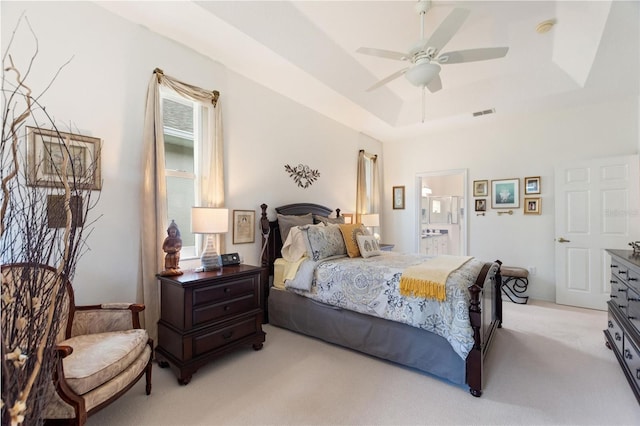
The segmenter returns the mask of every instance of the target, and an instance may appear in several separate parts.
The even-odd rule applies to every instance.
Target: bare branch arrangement
[[[88,222],[89,212],[96,204],[100,193],[93,193],[84,180],[86,175],[75,169],[67,141],[58,130],[53,120],[39,100],[52,84],[66,63],[62,65],[42,92],[34,96],[28,80],[38,52],[38,40],[26,17],[22,16],[13,32],[7,51],[3,53],[2,96],[3,105],[2,134],[0,149],[0,263],[4,265],[19,263],[27,265],[19,277],[11,276],[9,268],[2,268],[2,291],[1,304],[2,334],[1,356],[2,364],[2,425],[43,424],[42,416],[53,381],[53,368],[57,358],[55,347],[60,330],[66,320],[63,316],[64,279],[72,281],[78,260],[88,248],[86,242],[94,222]],[[59,187],[27,185],[27,126],[36,129],[48,129],[58,136],[49,140],[60,148],[55,151],[66,153],[61,159],[47,159],[49,164],[58,164],[51,173],[63,184]],[[18,69],[10,53],[15,35],[24,24],[35,41],[34,51],[24,72]],[[42,272],[42,264],[56,268],[55,279]],[[92,159],[88,167],[94,167],[100,160],[99,155]],[[56,200],[58,207],[53,213],[51,200]],[[35,167],[41,167],[42,158],[38,158]],[[52,224],[52,213],[60,216]]]

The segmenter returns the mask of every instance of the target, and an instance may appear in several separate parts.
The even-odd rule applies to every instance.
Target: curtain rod
[[[156,67],[153,72],[153,73],[157,75],[158,84],[160,84],[163,76],[164,78],[165,76],[163,70],[157,67]],[[214,106],[216,105],[220,95],[220,91],[214,90],[207,93],[211,93],[212,99],[212,103]],[[193,88],[197,87],[193,86],[181,82],[179,83],[184,84]],[[196,88],[204,92],[208,92],[205,90],[200,88]],[[176,81],[178,80],[173,80]]]
[[[377,159],[377,154],[373,154],[365,152],[365,150],[363,149],[358,150],[360,151],[358,152],[363,153],[367,156],[371,157],[375,159]]]

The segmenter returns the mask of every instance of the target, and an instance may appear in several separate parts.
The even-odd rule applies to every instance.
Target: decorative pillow
[[[345,218],[343,217],[331,218],[319,215],[313,214],[313,217],[314,223],[324,223],[325,225],[332,224],[344,224],[345,222],[344,223]]]
[[[342,224],[338,225],[343,236],[344,242],[346,247],[347,253],[350,257],[359,257],[360,253],[359,248],[357,242],[357,235],[369,235],[365,228],[360,224]]]
[[[294,226],[290,229],[289,234],[281,250],[282,259],[292,263],[299,260],[310,252],[308,238],[306,234],[307,227],[324,227],[324,224],[320,223],[321,224],[314,225]]]
[[[290,230],[293,226],[308,225],[313,224],[313,217],[311,213],[304,215],[285,215],[277,214],[278,222],[280,230],[281,239],[283,242],[286,241]]]
[[[367,258],[373,256],[381,255],[381,251],[378,242],[374,236],[368,235],[357,235],[357,242],[359,250],[363,258]]]
[[[343,237],[338,225],[328,225],[326,226],[312,226],[306,227],[306,234],[309,244],[309,257],[315,261],[321,260],[331,256],[344,255],[347,253]]]

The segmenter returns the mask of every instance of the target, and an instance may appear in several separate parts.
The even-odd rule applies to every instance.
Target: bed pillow
[[[326,226],[310,226],[302,228],[302,232],[306,234],[309,246],[308,256],[315,261],[321,260],[332,256],[343,255],[347,254],[345,243],[339,226],[330,224]]]
[[[324,223],[325,225],[332,224],[344,224],[345,222],[344,223],[345,218],[343,216],[335,218],[331,218],[315,214],[313,214],[313,217],[314,223]]]
[[[287,238],[290,230],[293,226],[308,225],[313,224],[313,217],[311,213],[304,215],[285,215],[277,214],[277,217],[280,231],[281,239],[284,242]]]
[[[357,241],[358,247],[362,257],[366,258],[374,256],[381,255],[381,251],[378,242],[374,236],[368,235],[357,235]]]
[[[347,253],[350,257],[359,257],[360,253],[359,248],[357,242],[357,235],[369,235],[365,228],[360,224],[342,224],[338,225],[343,236],[344,242],[346,247]]]
[[[299,260],[304,256],[310,253],[308,238],[306,234],[306,229],[309,227],[325,227],[323,223],[314,225],[294,226],[289,230],[289,234],[281,250],[281,254],[283,259],[289,262],[295,262]]]

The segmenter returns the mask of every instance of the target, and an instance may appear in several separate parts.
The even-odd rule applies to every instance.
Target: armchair
[[[62,319],[56,342],[56,349],[59,356],[56,363],[52,382],[48,390],[49,401],[44,410],[43,417],[47,423],[83,425],[89,416],[118,398],[131,388],[142,376],[146,376],[146,395],[151,393],[152,352],[153,344],[146,331],[140,327],[139,313],[145,309],[144,305],[119,303],[85,306],[75,306],[72,285],[66,278],[63,283],[66,288]],[[3,283],[10,282],[18,288],[22,268],[33,268],[33,265],[23,264],[2,265]],[[56,270],[48,266],[37,266],[46,274],[56,274]]]

